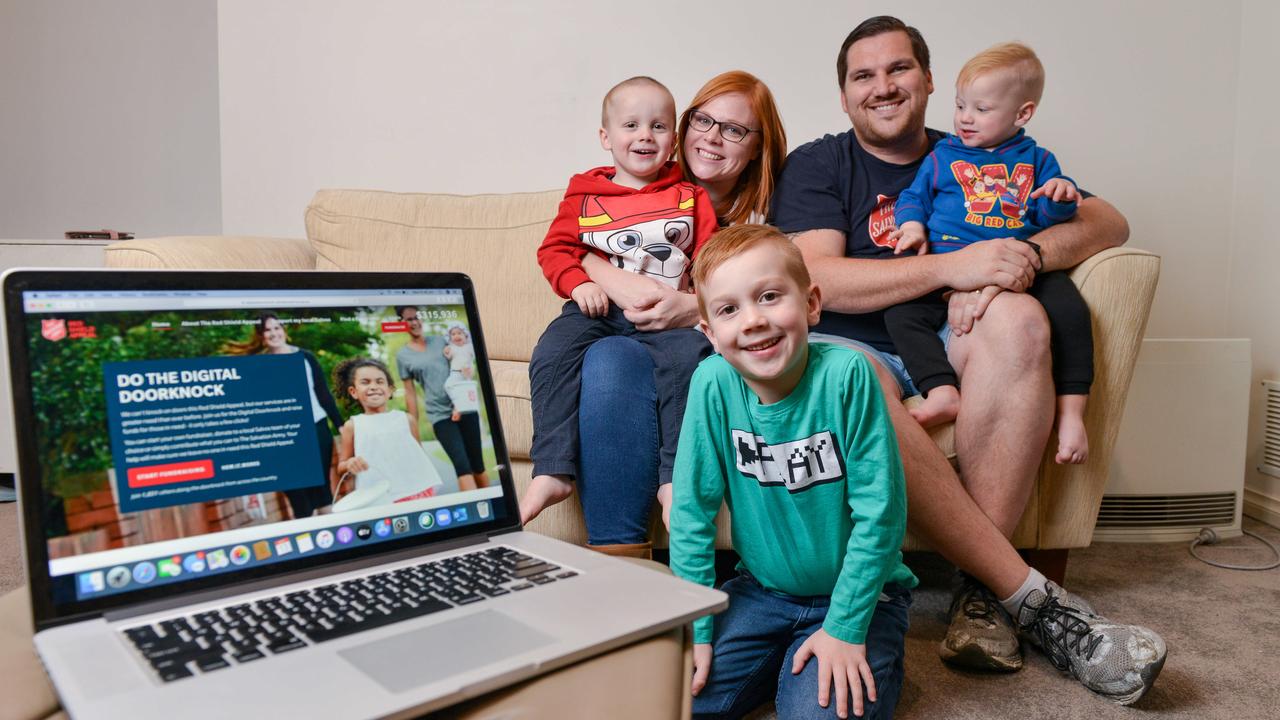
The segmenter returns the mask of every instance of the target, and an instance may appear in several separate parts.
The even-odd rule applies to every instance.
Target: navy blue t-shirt
[[[912,183],[924,158],[904,165],[889,163],[869,154],[857,141],[851,129],[838,135],[828,135],[799,147],[788,156],[771,203],[771,222],[786,234],[821,229],[835,229],[846,234],[845,256],[853,258],[894,258],[893,251],[887,239],[894,228],[894,206],[898,195]],[[824,310],[814,331],[843,336],[865,342],[882,351],[896,352],[884,325],[883,310],[860,314],[850,314]],[[926,129],[930,149],[946,135],[931,129]]]

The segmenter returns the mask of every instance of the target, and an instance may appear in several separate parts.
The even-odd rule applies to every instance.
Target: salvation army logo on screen
[[[41,319],[41,333],[44,338],[51,341],[58,341],[64,339],[67,335],[66,321],[63,319]]]

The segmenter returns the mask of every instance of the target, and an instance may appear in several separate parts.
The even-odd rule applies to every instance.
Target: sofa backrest
[[[563,191],[480,195],[416,194],[361,190],[319,190],[304,213],[307,236],[316,253],[316,269],[362,271],[456,271],[468,274],[475,283],[486,341],[492,359],[528,361],[538,337],[563,304],[543,277],[535,255],[563,195]]]

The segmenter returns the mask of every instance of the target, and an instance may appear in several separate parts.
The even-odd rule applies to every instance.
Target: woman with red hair
[[[605,553],[646,557],[650,555],[649,527],[654,498],[659,500],[665,520],[671,497],[670,477],[658,477],[657,396],[652,358],[638,342],[622,336],[598,341],[584,357],[579,414],[581,446],[578,487],[587,527],[589,546]],[[761,80],[743,71],[729,71],[712,78],[699,91],[680,118],[677,157],[687,179],[709,192],[720,226],[765,221],[769,200],[787,151],[785,133],[771,92]],[[611,298],[620,298],[627,318],[643,331],[696,326],[698,315],[696,297],[619,269],[590,253],[582,260],[594,280],[604,286]]]

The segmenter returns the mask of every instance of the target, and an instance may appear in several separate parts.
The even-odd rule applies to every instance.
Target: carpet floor
[[[920,578],[907,639],[906,679],[897,715],[902,720],[933,718],[1048,718],[1100,720],[1142,718],[1247,720],[1280,717],[1280,568],[1256,573],[1214,568],[1189,556],[1185,543],[1136,544],[1100,543],[1071,553],[1066,586],[1089,600],[1100,613],[1114,620],[1144,624],[1162,634],[1170,651],[1162,674],[1152,691],[1133,708],[1118,707],[1099,698],[1053,668],[1043,656],[1030,649],[1023,670],[1009,675],[957,672],[937,659],[936,645],[944,633],[950,569],[936,554],[911,554],[907,562]],[[0,594],[23,584],[15,503],[0,505]],[[1266,561],[1270,554],[1253,539],[1241,537],[1202,550],[1202,554],[1222,562],[1248,564]],[[1280,544],[1280,530],[1246,518],[1244,527]],[[774,718],[772,710],[764,707],[751,715],[752,720]]]

